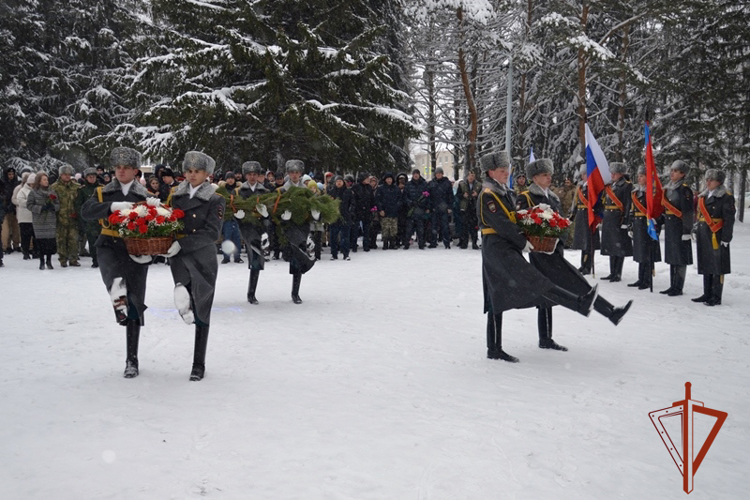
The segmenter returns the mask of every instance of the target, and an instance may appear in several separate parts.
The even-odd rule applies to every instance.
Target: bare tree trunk
[[[428,153],[430,157],[430,169],[429,176],[434,175],[437,161],[436,144],[436,133],[435,129],[436,119],[436,115],[435,111],[436,105],[435,87],[434,82],[435,66],[435,62],[428,62],[425,66],[425,73],[424,75],[428,98],[427,132],[428,138]]]
[[[616,153],[617,161],[623,162],[624,152],[624,136],[626,112],[626,103],[627,77],[628,73],[626,67],[629,44],[629,37],[630,25],[626,25],[623,30],[622,47],[622,60],[623,68],[621,72],[619,104],[618,129],[618,144]]]
[[[525,141],[526,123],[526,97],[527,71],[524,71],[521,76],[519,101],[518,122],[519,139],[518,140],[520,149],[523,155],[527,150]],[[525,37],[527,41],[530,36],[530,28],[532,21],[533,0],[528,0],[527,5],[527,17],[525,29]]]
[[[586,55],[583,48],[579,48],[577,57],[578,79],[578,106],[579,128],[579,139],[581,146],[581,155],[584,155],[586,145],[585,136],[586,112]],[[582,10],[580,21],[582,32],[586,33],[587,19],[589,11],[589,5],[584,2]]]
[[[464,92],[468,108],[471,126],[468,141],[468,146],[466,163],[470,169],[474,168],[476,161],[475,157],[476,151],[476,140],[478,133],[478,117],[476,108],[471,89],[469,77],[467,70],[464,50],[463,49],[463,39],[459,46],[458,57],[459,55],[458,64]],[[463,25],[463,11],[460,6],[457,11],[457,15],[461,29]]]

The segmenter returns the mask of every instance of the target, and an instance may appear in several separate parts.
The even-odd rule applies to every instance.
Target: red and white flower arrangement
[[[555,238],[559,238],[572,222],[566,218],[561,216],[556,212],[547,204],[540,204],[530,209],[516,211],[516,217],[517,223],[527,237]]]
[[[118,210],[112,213],[108,219],[113,228],[124,238],[158,238],[171,237],[183,227],[183,221],[181,221],[185,214],[182,210],[171,208],[160,204],[156,205],[139,203],[134,203],[130,209]]]

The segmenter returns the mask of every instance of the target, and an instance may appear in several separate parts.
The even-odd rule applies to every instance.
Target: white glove
[[[320,211],[316,210],[317,209],[312,209],[311,212],[312,218],[317,221],[319,220],[320,216]]]
[[[723,241],[721,242],[721,246],[728,247],[729,247],[729,242]]]
[[[631,230],[628,231],[628,235],[632,240],[633,236],[633,231]]]
[[[281,218],[281,219],[285,221],[289,221],[291,219],[292,215],[292,213],[288,210],[286,210],[282,213]]]
[[[110,211],[113,213],[119,210],[126,210],[131,209],[133,204],[130,202],[112,202],[110,206]]]
[[[129,255],[132,260],[139,264],[148,264],[152,262],[152,256],[148,255]]]
[[[691,235],[689,234],[683,234],[681,238],[683,242],[684,241],[687,241],[691,240]]]
[[[242,219],[245,217],[245,213],[244,210],[240,209],[234,215],[234,217],[238,219]]]
[[[269,214],[266,205],[262,204],[257,204],[256,209],[261,216],[265,218],[267,218]]]
[[[147,197],[146,202],[148,206],[151,206],[156,207],[161,206],[161,202],[159,198],[155,197]]]
[[[531,252],[534,248],[532,244],[528,241],[527,241],[525,246],[523,250],[521,251],[526,252]]]
[[[628,225],[626,224],[622,224],[621,227],[621,229],[628,229]]]
[[[166,257],[170,258],[175,256],[181,249],[181,247],[178,241],[174,241],[170,247],[165,255]]]

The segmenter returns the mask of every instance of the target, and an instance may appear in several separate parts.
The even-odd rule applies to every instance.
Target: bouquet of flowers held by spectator
[[[528,210],[520,210],[516,212],[516,221],[528,240],[534,248],[533,251],[548,252],[554,251],[558,241],[561,236],[570,225],[571,221],[553,210],[548,204],[540,204]]]
[[[134,203],[130,209],[117,210],[109,216],[108,221],[112,229],[118,232],[125,241],[129,253],[133,255],[149,255],[166,254],[176,235],[184,226],[182,219],[184,215],[184,211],[161,205],[157,198],[149,198],[146,203]]]

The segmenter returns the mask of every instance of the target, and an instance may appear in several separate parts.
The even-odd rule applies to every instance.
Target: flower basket
[[[554,237],[536,236],[526,235],[527,240],[530,242],[533,247],[532,251],[537,252],[551,252],[555,250],[558,241],[558,237]]]
[[[172,237],[156,237],[154,238],[124,238],[124,239],[128,253],[132,255],[155,255],[166,254],[174,240]]]

